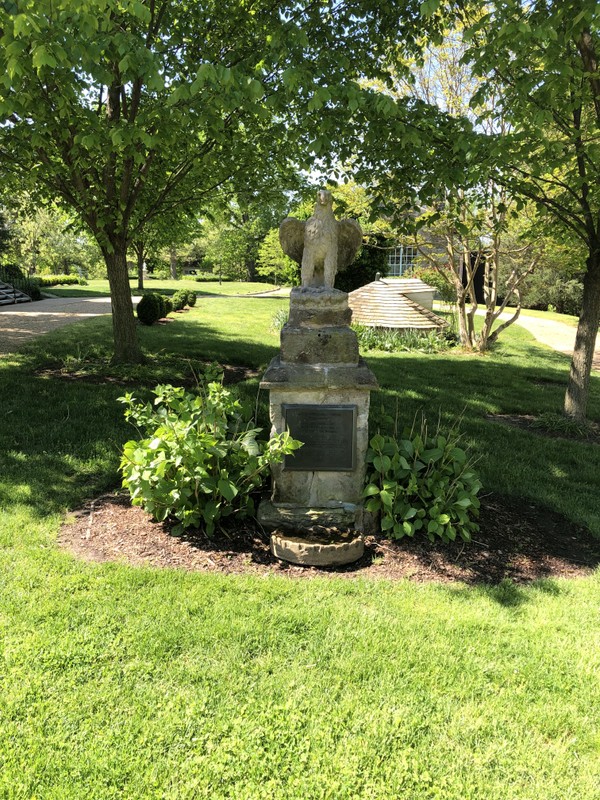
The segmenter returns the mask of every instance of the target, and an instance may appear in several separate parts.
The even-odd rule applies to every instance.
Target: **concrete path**
[[[576,328],[558,321],[531,316],[521,313],[516,323],[527,330],[541,343],[570,357],[573,352],[576,335]],[[593,362],[592,369],[600,371],[600,341],[597,340],[597,345]],[[510,318],[512,314],[501,314],[502,319]]]
[[[0,306],[0,355],[13,352],[36,337],[55,329],[80,320],[111,313],[110,299],[106,297],[74,298],[57,298],[48,298],[38,302],[4,306]],[[540,342],[568,356],[573,352],[576,329],[561,322],[521,314],[517,323],[529,331]],[[289,294],[288,289],[281,289],[250,296],[273,296]],[[600,342],[593,363],[593,370],[600,370]],[[134,307],[140,297],[133,297]]]
[[[36,337],[79,320],[83,320],[100,315],[111,313],[111,300],[107,297],[71,298],[46,298],[37,302],[0,306],[0,355],[7,354],[15,351]]]

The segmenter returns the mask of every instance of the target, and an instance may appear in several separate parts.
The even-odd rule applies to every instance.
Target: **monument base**
[[[271,551],[276,557],[289,562],[307,566],[339,566],[355,562],[363,556],[364,550],[364,544],[362,536],[353,532],[322,534],[318,533],[312,534],[304,533],[301,537],[287,534],[275,533],[271,535]]]
[[[267,500],[263,500],[259,505],[257,519],[266,531],[283,531],[298,535],[305,530],[308,534],[315,529],[330,529],[363,531],[364,508],[360,505],[349,503],[341,503],[327,507],[309,507],[293,503],[278,503]]]

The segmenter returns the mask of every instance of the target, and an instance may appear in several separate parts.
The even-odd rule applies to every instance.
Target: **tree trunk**
[[[126,258],[127,248],[126,243],[120,241],[114,244],[113,252],[103,251],[106,264],[111,295],[113,335],[114,339],[114,348],[113,363],[142,363],[144,359],[138,339],[131,295]]]
[[[464,348],[472,349],[473,345],[469,329],[467,309],[466,308],[466,294],[462,285],[457,285],[457,303],[456,303],[458,322],[460,343]]]
[[[587,262],[587,271],[583,280],[584,288],[581,314],[579,318],[575,344],[571,365],[569,380],[564,403],[564,414],[579,419],[585,419],[589,394],[589,382],[592,363],[600,319],[600,253],[597,248],[589,256]]]
[[[144,291],[144,249],[143,244],[139,243],[136,247],[137,263],[138,289],[139,293]]]
[[[246,279],[249,282],[254,282],[256,279],[256,259],[250,256],[248,256],[245,261]]]
[[[175,247],[171,247],[169,252],[170,258],[170,268],[171,276],[173,280],[178,280],[177,269],[177,255]]]

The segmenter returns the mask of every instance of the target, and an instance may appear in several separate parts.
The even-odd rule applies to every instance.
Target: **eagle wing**
[[[279,239],[283,252],[298,264],[302,263],[303,252],[304,248],[304,237],[305,223],[293,217],[289,217],[284,219],[279,228]]]
[[[345,219],[337,222],[338,230],[338,258],[337,262],[338,270],[344,269],[352,263],[362,243],[362,231],[360,225],[355,220],[349,219]]]

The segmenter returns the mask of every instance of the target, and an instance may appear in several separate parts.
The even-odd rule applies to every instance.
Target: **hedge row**
[[[41,288],[62,285],[88,285],[86,280],[75,275],[63,274],[50,274],[48,275],[36,275],[35,280]]]

